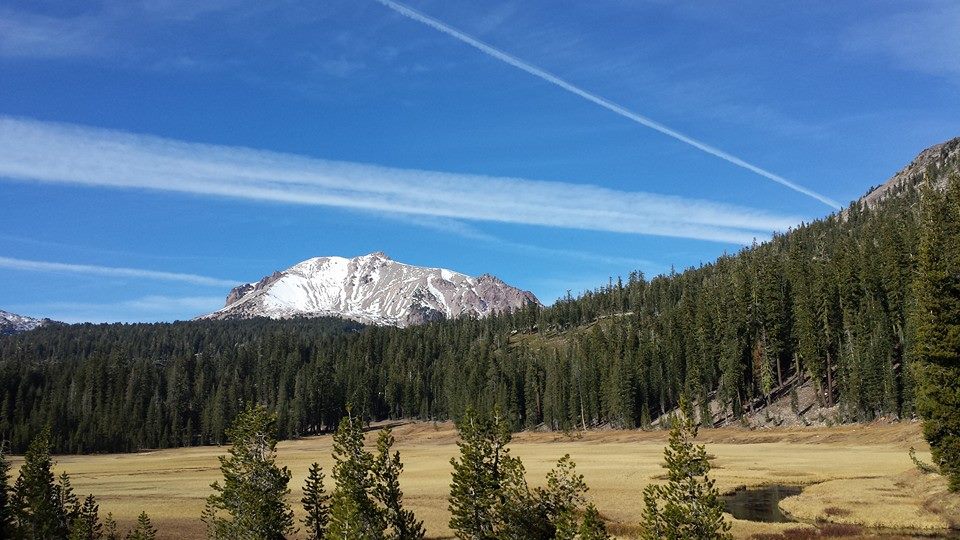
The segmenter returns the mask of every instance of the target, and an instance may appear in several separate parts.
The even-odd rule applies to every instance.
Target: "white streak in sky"
[[[109,130],[0,116],[0,178],[19,180],[158,190],[294,204],[327,206],[392,213],[635,234],[688,238],[744,245],[800,223],[799,217],[782,216],[759,210],[701,200],[609,189],[591,185],[391,168],[367,164],[331,161],[246,148],[199,144]]]
[[[123,277],[183,282],[198,285],[222,287],[232,287],[238,285],[239,281],[219,279],[210,277],[192,274],[166,272],[132,268],[100,266],[29,260],[5,257],[0,257],[0,268],[38,272],[73,273],[117,277]]]
[[[492,57],[559,87],[624,117],[728,162],[808,196],[836,209],[841,209],[839,203],[821,194],[719,149],[681,133],[662,124],[578,87],[538,67],[534,66],[477,39],[440,21],[392,0],[375,0],[381,4],[406,17],[426,25],[471,46]]]

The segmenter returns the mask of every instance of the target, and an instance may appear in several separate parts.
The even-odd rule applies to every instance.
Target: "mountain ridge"
[[[859,199],[870,208],[882,201],[922,182],[928,172],[935,183],[935,188],[943,189],[950,173],[960,173],[960,136],[924,149],[908,164],[883,183],[872,188]]]
[[[52,322],[50,319],[44,318],[40,319],[16,314],[2,310],[0,310],[0,336],[9,335],[29,331]]]
[[[368,324],[404,327],[436,320],[455,318],[466,315],[482,317],[495,313],[517,309],[532,303],[541,304],[532,293],[511,286],[491,274],[474,277],[442,268],[419,267],[395,261],[381,251],[348,259],[336,256],[314,257],[300,262],[283,271],[276,271],[258,281],[237,286],[228,293],[224,307],[197,319],[232,319],[262,316],[272,318],[337,316]]]

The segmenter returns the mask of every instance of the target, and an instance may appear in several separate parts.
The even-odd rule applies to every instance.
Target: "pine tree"
[[[306,514],[302,521],[307,531],[307,539],[312,540],[322,540],[326,532],[330,512],[329,501],[330,497],[324,492],[324,476],[320,463],[312,463],[303,490],[302,504]]]
[[[10,464],[6,456],[6,441],[0,442],[0,538],[13,538],[17,535],[16,526],[16,520],[14,508],[14,500],[11,496],[10,476],[9,472],[10,468]]]
[[[577,538],[582,524],[580,520],[583,505],[586,501],[585,495],[588,489],[582,475],[575,473],[576,464],[565,454],[547,475],[546,487],[536,489],[533,493],[523,494],[511,498],[507,515],[513,517],[514,536],[537,538],[555,538],[559,540],[570,540]]]
[[[62,487],[55,484],[52,468],[53,464],[50,454],[49,429],[47,428],[34,438],[27,450],[15,488],[15,497],[17,501],[18,524],[21,534],[27,537],[49,539],[64,538],[68,535],[68,517],[65,513],[62,503],[64,494]]]
[[[921,238],[918,257],[918,268],[914,284],[914,304],[910,319],[913,335],[910,355],[917,381],[916,410],[924,420],[923,427],[924,434],[931,447],[934,461],[949,479],[951,491],[960,491],[960,178],[954,176],[949,182],[945,193],[939,194],[928,183],[922,198]]]
[[[582,506],[586,501],[585,495],[588,490],[582,475],[576,473],[576,466],[568,454],[562,457],[554,468],[547,475],[547,484],[545,488],[538,488],[533,498],[534,504],[529,506],[539,509],[543,523],[539,528],[545,531],[548,536],[563,537],[562,529],[578,530],[577,521],[578,515]],[[529,512],[529,508],[521,511]]]
[[[519,539],[552,539],[571,540],[579,537],[581,529],[599,531],[597,523],[584,524],[581,518],[588,488],[569,455],[564,455],[546,476],[546,486],[532,490],[528,486],[522,461],[509,453],[510,430],[505,419],[496,409],[491,418],[482,418],[469,409],[457,424],[459,436],[460,460],[451,459],[454,469],[449,500],[451,515],[450,525],[459,539]],[[590,536],[587,538],[606,538],[599,536]]]
[[[664,452],[665,466],[668,470],[668,481],[666,485],[651,484],[644,489],[643,538],[649,540],[682,540],[694,538],[705,540],[719,540],[733,538],[729,533],[730,525],[723,519],[723,505],[713,480],[708,477],[710,466],[704,446],[692,443],[699,429],[691,416],[685,415],[674,420],[670,433],[669,443]]]
[[[153,526],[151,520],[146,512],[141,512],[138,517],[136,525],[126,536],[126,540],[155,540],[156,538],[157,531]],[[251,535],[240,535],[233,538],[265,538]]]
[[[232,443],[228,456],[220,456],[220,469],[224,476],[223,485],[215,481],[211,486],[216,493],[209,496],[202,517],[203,522],[207,525],[209,537],[219,539],[253,538],[266,540],[279,539],[293,532],[293,513],[285,499],[290,491],[288,484],[292,473],[285,467],[281,468],[276,465],[276,454],[275,415],[270,415],[264,406],[250,406],[237,417],[227,434]]]
[[[611,538],[597,508],[591,502],[585,509],[578,531],[577,540],[610,540]]]
[[[390,453],[394,442],[394,438],[389,428],[385,428],[380,432],[377,443],[377,454],[375,458],[373,470],[376,480],[374,492],[377,499],[385,512],[386,521],[392,530],[388,538],[396,540],[415,540],[423,538],[425,534],[422,521],[418,521],[412,511],[403,508],[403,495],[399,483],[399,477],[403,468],[399,452]]]
[[[104,540],[121,540],[122,536],[119,531],[117,523],[113,517],[114,516],[109,511],[103,522],[103,536]]]
[[[480,418],[472,409],[468,409],[461,419],[456,423],[459,437],[457,444],[460,452],[459,459],[451,459],[453,474],[448,508],[452,515],[449,524],[457,537],[466,540],[482,540],[495,539],[503,521],[500,513],[508,492],[517,487],[509,485],[517,476],[510,471],[516,468],[516,458],[511,457],[506,446],[511,439],[510,431],[503,416],[496,412],[491,420]]]
[[[70,527],[70,540],[98,540],[103,538],[103,526],[100,521],[99,516],[99,507],[93,495],[92,494],[87,496],[79,510],[76,517],[72,521]]]
[[[68,475],[65,471],[60,474],[55,491],[55,498],[59,506],[59,514],[62,521],[61,526],[63,530],[70,532],[73,528],[73,524],[80,515],[82,506],[78,498],[74,492]]]
[[[342,419],[333,439],[334,461],[333,475],[335,487],[331,500],[330,520],[327,531],[327,539],[358,540],[383,540],[386,526],[384,513],[377,505],[374,499],[375,480],[372,473],[374,456],[363,448],[364,440],[361,419],[351,416]]]
[[[525,478],[525,469],[520,459],[516,457],[508,457],[501,465],[501,495],[494,509],[495,521],[495,534],[498,539],[511,540],[529,539],[534,540],[546,540],[556,537],[557,518],[575,518],[572,514],[562,513],[558,516],[553,513],[550,497],[542,490],[531,490]]]

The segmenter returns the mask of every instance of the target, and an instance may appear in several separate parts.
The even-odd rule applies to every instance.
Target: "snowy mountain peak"
[[[37,319],[16,314],[0,310],[0,336],[13,334],[32,330],[49,322],[49,319]]]
[[[489,273],[476,278],[445,269],[420,267],[394,261],[381,251],[350,259],[333,256],[307,259],[283,271],[273,273],[257,282],[239,286],[229,292],[224,308],[199,318],[210,319],[250,318],[260,316],[273,318],[339,316],[370,324],[404,326],[466,315],[481,317],[539,302],[533,294],[510,286]]]

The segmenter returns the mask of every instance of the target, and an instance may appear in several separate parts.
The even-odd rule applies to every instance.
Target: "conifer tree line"
[[[497,408],[485,416],[468,409],[457,422],[459,457],[449,460],[453,469],[449,495],[450,529],[463,540],[612,540],[597,508],[586,499],[588,487],[568,454],[547,474],[545,487],[530,488],[521,459],[510,455],[511,425]],[[426,535],[423,523],[404,505],[400,479],[403,467],[399,452],[391,452],[395,441],[389,426],[379,431],[375,453],[366,450],[362,420],[350,414],[342,419],[333,437],[333,492],[326,493],[322,468],[315,462],[310,466],[300,500],[305,514],[299,521],[308,540],[421,540]],[[290,502],[290,470],[277,464],[276,416],[262,406],[247,406],[227,429],[231,447],[219,460],[223,481],[215,481],[200,518],[210,540],[281,540],[300,533]],[[141,512],[134,527],[123,535],[111,513],[101,523],[98,504],[91,493],[80,503],[65,472],[55,482],[48,429],[31,442],[15,485],[9,486],[10,465],[0,445],[0,538],[18,540],[151,540],[158,534],[146,512]],[[729,523],[724,522],[719,494],[708,476],[710,467],[704,447],[692,444],[698,430],[691,411],[686,410],[674,419],[664,463],[670,474],[667,485],[649,485],[644,494],[645,508],[642,526],[646,538],[695,538],[728,540]]]
[[[81,500],[75,493],[68,474],[64,471],[56,478],[53,472],[53,462],[50,451],[49,430],[45,428],[30,444],[24,456],[24,462],[14,483],[10,485],[10,464],[7,458],[4,445],[0,444],[0,538],[19,540],[154,540],[157,532],[146,513],[142,512],[133,528],[125,533],[121,532],[117,523],[109,512],[101,522],[99,506],[93,493]]]
[[[307,539],[416,540],[424,537],[424,528],[412,512],[404,508],[399,478],[403,468],[398,451],[391,454],[394,439],[388,427],[380,431],[375,454],[364,448],[363,422],[358,418],[348,415],[342,419],[333,437],[333,456],[336,463],[333,470],[334,489],[331,495],[325,491],[323,470],[318,463],[311,464],[300,501],[305,514],[301,521]],[[213,494],[208,497],[201,519],[206,526],[208,539],[279,540],[301,532],[289,502],[291,471],[277,465],[276,436],[277,417],[262,406],[251,406],[242,411],[227,431],[231,444],[228,454],[219,458],[224,481],[212,483]]]
[[[485,416],[469,408],[457,422],[459,456],[450,460],[453,471],[448,500],[449,528],[462,540],[612,540],[599,511],[587,498],[588,487],[569,455],[562,456],[545,478],[545,486],[530,488],[521,459],[510,454],[511,425],[497,408]],[[403,466],[399,452],[390,453],[395,440],[388,427],[378,433],[375,453],[366,450],[362,420],[351,415],[342,419],[333,437],[333,493],[326,493],[322,468],[316,462],[311,465],[302,491],[303,531],[310,540],[418,540],[425,537],[424,523],[405,507],[399,481]],[[227,456],[219,457],[224,483],[216,482],[201,517],[210,540],[280,540],[301,532],[294,522],[289,499],[290,470],[276,465],[276,417],[261,406],[244,410],[228,430],[232,445]],[[645,538],[728,540],[730,524],[725,521],[719,494],[708,474],[711,468],[704,447],[692,443],[698,432],[692,411],[686,410],[675,417],[664,461],[669,480],[665,485],[650,484],[645,491],[642,530]]]
[[[379,431],[375,453],[366,449],[363,422],[351,414],[342,419],[333,437],[333,492],[325,491],[323,470],[316,462],[311,465],[302,491],[303,529],[297,527],[289,500],[291,471],[276,464],[276,416],[260,406],[245,409],[228,430],[232,447],[220,459],[223,482],[215,482],[201,517],[211,540],[279,540],[302,532],[311,540],[417,540],[425,537],[424,525],[404,504],[400,481],[403,466],[399,452],[391,452],[395,440],[389,427]],[[585,504],[587,487],[569,456],[564,456],[547,476],[546,487],[530,489],[525,478],[523,463],[509,454],[510,426],[498,412],[486,420],[470,410],[458,423],[460,458],[450,460],[454,470],[449,499],[450,527],[460,538],[475,540],[575,540],[607,540],[606,527],[595,506]]]
[[[294,320],[202,321],[162,324],[75,325],[44,328],[0,340],[0,436],[8,438],[12,451],[22,452],[45,424],[54,427],[51,442],[56,452],[121,451],[226,442],[226,429],[248,403],[259,403],[276,412],[280,439],[333,431],[346,415],[347,402],[362,419],[409,418],[439,420],[461,417],[469,407],[486,412],[498,406],[511,428],[573,429],[602,425],[643,427],[675,408],[684,396],[699,407],[715,398],[729,421],[766,402],[798,380],[811,380],[823,405],[839,405],[840,420],[868,420],[881,416],[934,415],[941,406],[952,412],[946,394],[922,390],[923,382],[948,377],[955,346],[956,253],[951,235],[934,231],[956,231],[956,212],[948,212],[958,180],[943,173],[956,162],[928,171],[929,182],[953,187],[924,191],[921,182],[907,184],[872,208],[855,202],[842,213],[807,224],[701,266],[648,279],[638,273],[546,308],[535,306],[481,320],[457,319],[403,329],[368,327],[333,319]],[[941,419],[930,435],[947,441],[958,437],[948,419]],[[938,211],[924,211],[926,201],[941,200]],[[917,305],[937,301],[935,313]]]

